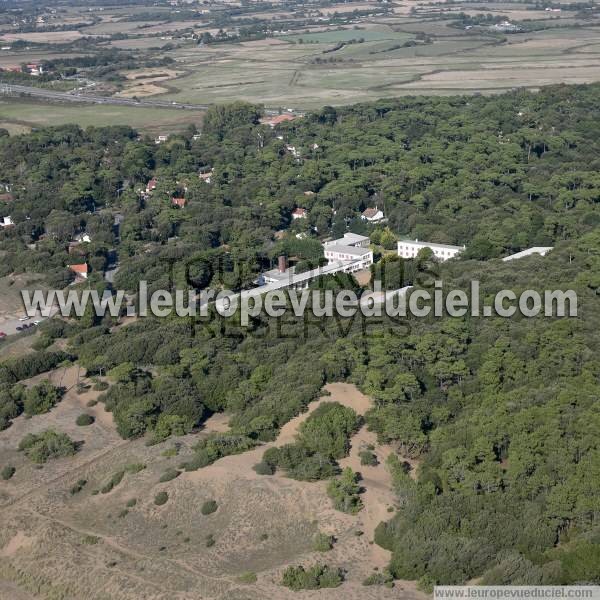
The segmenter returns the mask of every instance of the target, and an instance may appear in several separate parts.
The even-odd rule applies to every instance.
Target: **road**
[[[149,100],[137,100],[125,98],[113,97],[108,97],[93,95],[84,95],[71,92],[61,92],[40,88],[9,84],[0,82],[0,94],[9,94],[14,95],[25,94],[35,97],[43,98],[51,100],[97,104],[117,105],[154,108],[167,108],[193,110],[207,110],[210,105],[202,105],[186,103],[175,103],[171,101]]]
[[[85,95],[72,92],[61,92],[40,88],[9,84],[0,81],[0,94],[6,94],[13,95],[26,94],[30,96],[49,100],[95,104],[119,105],[126,106],[153,108],[165,108],[189,110],[206,110],[211,106],[206,104],[201,104],[181,103],[163,100],[137,100],[126,98],[100,96],[96,95]],[[265,114],[272,116],[276,116],[280,112],[275,110],[265,110]]]

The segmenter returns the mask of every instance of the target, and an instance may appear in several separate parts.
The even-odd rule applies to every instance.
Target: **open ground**
[[[74,366],[34,378],[28,386],[47,378],[69,390],[61,402],[49,413],[28,419],[20,416],[9,429],[0,433],[0,450],[5,460],[16,466],[17,472],[9,482],[0,483],[0,511],[7,526],[0,534],[0,576],[5,590],[14,589],[25,597],[34,589],[55,597],[79,597],[83,592],[91,600],[110,598],[114,600],[191,598],[254,599],[273,597],[280,599],[317,597],[314,592],[293,593],[280,585],[281,573],[288,564],[310,564],[324,562],[347,569],[347,578],[340,588],[328,591],[328,599],[423,598],[411,582],[398,582],[394,589],[361,586],[361,582],[371,571],[386,566],[390,554],[372,543],[376,524],[391,517],[388,510],[395,503],[390,476],[383,464],[392,447],[378,447],[379,467],[361,467],[357,454],[363,444],[375,442],[374,436],[362,428],[353,438],[350,456],[341,463],[363,472],[364,508],[356,517],[335,511],[325,493],[325,482],[309,483],[290,480],[281,475],[259,476],[252,469],[268,445],[243,454],[224,458],[210,466],[181,476],[167,483],[159,483],[160,473],[182,461],[199,434],[227,429],[223,414],[210,419],[202,432],[148,447],[142,440],[124,441],[116,434],[111,415],[99,404],[88,406],[99,394],[90,390],[79,394],[76,385],[82,373]],[[75,457],[51,461],[39,470],[15,449],[22,436],[52,426],[84,444]],[[370,406],[370,399],[348,384],[329,384],[325,389],[326,395],[311,404],[308,411],[284,425],[275,446],[292,441],[300,423],[322,402],[337,401],[363,414]],[[133,463],[143,463],[147,467],[135,474],[126,474],[122,482],[109,493],[96,492],[116,470]],[[325,556],[312,550],[311,542],[318,530],[336,537],[335,547]],[[207,499],[217,500],[218,512],[204,517],[199,508]],[[77,427],[75,420],[83,411],[95,416],[95,423],[88,427]],[[169,501],[161,507],[153,503],[154,494],[163,490],[169,493]],[[248,570],[257,573],[256,584],[243,583],[238,577]],[[80,478],[88,481],[81,493],[71,494],[68,490]],[[213,534],[216,544],[207,548],[205,538]],[[178,456],[164,456],[168,448],[177,448]],[[136,506],[124,508],[134,498]]]

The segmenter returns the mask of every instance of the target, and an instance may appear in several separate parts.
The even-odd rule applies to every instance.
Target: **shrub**
[[[117,517],[119,518],[123,518],[127,515],[129,511],[127,509],[123,509],[118,513]]]
[[[273,475],[276,469],[274,465],[272,465],[264,461],[262,461],[253,466],[253,470],[260,475]]]
[[[257,574],[252,571],[246,571],[239,576],[238,579],[239,582],[245,584],[252,584],[256,582],[257,580]]]
[[[391,574],[387,571],[381,572],[375,572],[370,575],[365,579],[363,580],[362,585],[365,586],[384,585],[387,587],[393,587],[393,578]]]
[[[192,471],[206,466],[225,456],[242,453],[256,446],[259,442],[244,435],[229,433],[218,433],[210,436],[202,440],[194,447],[195,453],[194,457],[184,465],[185,471]]]
[[[108,482],[102,487],[100,491],[104,494],[108,493],[121,482],[125,474],[124,469],[113,474]]]
[[[162,483],[170,481],[174,479],[182,473],[176,469],[172,468],[168,468],[160,477],[158,481]]]
[[[201,508],[201,513],[204,515],[208,515],[213,513],[217,511],[218,507],[218,503],[214,500],[209,500],[204,502]]]
[[[95,418],[91,415],[84,413],[80,415],[79,415],[76,420],[76,424],[79,426],[87,426],[93,424],[95,420]]]
[[[26,391],[23,404],[25,414],[31,416],[45,413],[51,410],[62,397],[63,391],[53,385],[48,381],[44,381]]]
[[[98,391],[104,391],[108,389],[109,387],[109,383],[105,381],[99,381],[95,382],[93,386],[93,390]]]
[[[378,466],[378,460],[376,455],[371,449],[366,449],[359,452],[360,462],[361,466]]]
[[[135,506],[137,503],[137,499],[133,498],[130,498],[126,503],[126,507],[130,508]]]
[[[343,574],[340,568],[331,568],[326,565],[318,565],[318,564],[306,569],[302,566],[290,566],[284,572],[282,580],[283,585],[295,591],[338,587],[343,581]]]
[[[26,454],[34,463],[41,464],[52,458],[56,458],[74,455],[78,447],[65,433],[59,433],[49,429],[36,434],[29,434],[24,437],[19,444],[18,449]]]
[[[1,478],[6,481],[12,478],[16,471],[15,467],[14,466],[6,465],[2,470],[0,474]]]
[[[131,474],[135,474],[145,469],[146,465],[143,463],[130,463],[126,465],[125,465],[124,469],[127,473]]]
[[[343,512],[351,514],[355,514],[361,510],[363,506],[362,502],[359,496],[360,490],[358,483],[358,474],[354,473],[349,467],[342,472],[341,476],[331,481],[327,487],[327,492],[330,498],[333,500],[334,508]]]
[[[209,534],[205,539],[205,544],[207,548],[209,548],[215,545],[216,541],[214,538],[213,534]]]
[[[155,495],[154,502],[157,506],[163,505],[167,502],[169,497],[167,493],[168,492],[162,491]]]
[[[96,406],[98,404],[98,400],[94,399],[90,399],[86,404],[86,406],[91,408],[92,407]]]
[[[87,480],[83,479],[79,479],[70,489],[70,490],[71,495],[74,495],[80,492],[87,483]]]
[[[313,542],[313,551],[324,552],[330,551],[333,547],[334,541],[334,537],[321,532],[320,532],[315,535]]]

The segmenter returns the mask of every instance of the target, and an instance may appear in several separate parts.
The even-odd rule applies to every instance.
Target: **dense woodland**
[[[194,430],[214,411],[231,413],[231,432],[203,438],[185,469],[200,468],[219,458],[275,438],[279,428],[318,397],[324,382],[352,381],[375,400],[365,420],[380,440],[396,445],[399,457],[391,463],[400,510],[377,531],[377,542],[393,551],[390,573],[397,578],[419,579],[423,587],[471,580],[507,584],[600,582],[600,447],[600,360],[596,354],[600,343],[600,129],[599,86],[549,88],[537,94],[517,92],[495,97],[409,98],[319,111],[273,130],[258,124],[260,108],[241,104],[210,109],[198,140],[191,133],[158,146],[127,128],[80,129],[66,126],[0,140],[0,183],[8,185],[13,198],[0,209],[18,224],[0,233],[1,273],[44,272],[51,286],[69,282],[67,244],[79,231],[91,234],[82,256],[92,267],[91,285],[106,287],[102,274],[114,250],[121,264],[114,285],[133,291],[141,278],[154,287],[193,284],[198,290],[210,285],[245,286],[282,251],[301,260],[319,260],[317,238],[352,231],[369,233],[380,241],[383,233],[468,245],[462,258],[438,266],[430,261],[391,261],[394,281],[430,287],[433,278],[416,275],[434,270],[447,289],[468,288],[470,280],[480,280],[484,298],[501,289],[576,289],[579,296],[579,318],[435,318],[369,322],[332,320],[276,322],[257,316],[246,329],[222,320],[147,319],[110,331],[111,321],[89,315],[67,324],[54,320],[41,326],[40,349],[25,360],[0,363],[2,426],[21,413],[44,410],[60,399],[60,392],[44,386],[26,395],[17,382],[74,359],[93,376],[108,377],[112,384],[101,398],[125,439],[146,435],[150,444]],[[255,469],[266,477],[280,468],[290,477],[310,480],[337,477],[328,487],[334,502],[349,513],[360,509],[353,472],[340,474],[337,460],[347,454],[349,437],[359,424],[353,412],[333,403],[310,416],[294,444],[267,453]],[[374,204],[385,208],[389,231],[366,228],[358,213]],[[534,245],[554,245],[553,253],[504,264],[497,257]],[[151,197],[138,193],[154,175],[159,182]],[[310,217],[292,222],[291,210],[305,206]],[[67,352],[55,352],[51,346],[57,338],[68,338]],[[417,461],[416,480],[407,471],[404,459]],[[185,208],[172,207],[172,195],[186,197]],[[214,168],[210,185],[197,176]],[[299,149],[299,159],[286,151],[286,143]],[[286,585],[299,585],[294,571]]]

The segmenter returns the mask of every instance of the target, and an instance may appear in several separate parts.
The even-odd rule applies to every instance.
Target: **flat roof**
[[[348,232],[350,233],[345,233],[343,237],[334,240],[326,241],[323,246],[336,245],[345,245],[358,243],[366,241],[370,241],[370,237]]]
[[[407,239],[403,240],[399,240],[397,245],[404,244],[408,244],[414,246],[418,246],[423,248],[427,247],[433,249],[435,248],[442,249],[463,250],[466,247],[462,246],[457,246],[448,244],[444,244],[429,242],[425,242],[417,240],[410,240]]]
[[[538,254],[544,256],[554,247],[533,247],[528,249],[527,249],[506,257],[502,259],[504,262],[529,256],[534,254]]]
[[[372,251],[368,248],[353,246],[333,244],[330,244],[324,247],[324,252],[330,251],[347,254],[359,256],[364,256]]]

